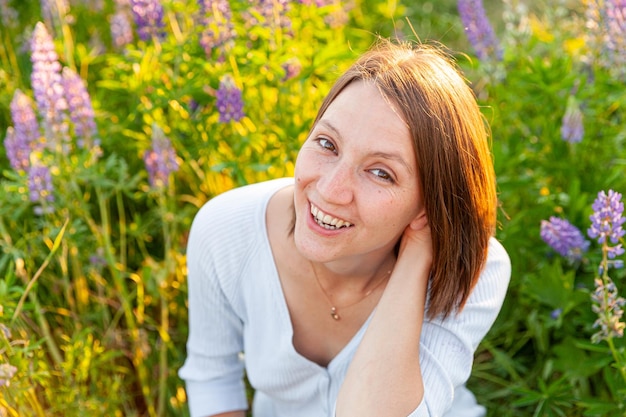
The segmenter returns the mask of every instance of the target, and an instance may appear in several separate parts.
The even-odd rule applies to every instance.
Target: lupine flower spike
[[[572,261],[580,260],[589,247],[589,241],[585,240],[581,231],[575,226],[566,220],[552,216],[549,221],[543,220],[541,223],[540,235],[543,240],[562,256]]]
[[[220,116],[218,120],[222,123],[226,123],[231,120],[238,121],[244,117],[243,106],[242,93],[240,89],[238,89],[232,77],[227,74],[221,78],[219,88],[217,92],[217,96],[216,105]]]
[[[112,16],[110,22],[110,28],[112,40],[115,47],[122,48],[133,41],[133,33],[131,23],[127,12],[119,8]]]
[[[602,190],[598,195],[592,206],[594,213],[589,217],[592,223],[588,231],[589,237],[596,239],[603,247],[603,251],[606,251],[609,259],[612,259],[623,254],[624,250],[620,241],[626,232],[622,226],[626,220],[623,216],[624,205],[621,200],[622,195],[610,189],[607,194]]]
[[[28,178],[29,196],[31,202],[36,203],[35,210],[35,214],[40,215],[53,212],[54,208],[50,205],[54,202],[53,187],[50,169],[46,166],[37,164],[30,167]]]
[[[16,170],[27,170],[30,165],[29,161],[31,152],[37,148],[40,137],[39,127],[35,112],[34,113],[32,100],[25,94],[21,90],[17,89],[10,104],[11,113],[14,127],[8,129],[5,144],[6,153],[12,168]]]
[[[152,142],[152,147],[144,153],[144,160],[149,176],[149,181],[152,187],[163,187],[167,185],[170,173],[178,171],[179,165],[176,158],[176,153],[169,140],[161,129],[157,125],[153,125]]]
[[[612,66],[622,68],[626,63],[626,0],[605,0],[604,4],[606,16],[605,20],[607,36],[606,39],[606,46],[609,51]]]
[[[10,385],[10,381],[13,377],[17,371],[17,368],[7,363],[2,363],[4,364],[0,364],[0,387],[7,387]]]
[[[36,24],[31,42],[31,59],[33,66],[31,77],[31,82],[36,102],[43,124],[48,147],[54,150],[68,151],[67,143],[69,139],[68,131],[69,127],[67,112],[68,107],[64,94],[61,75],[61,68],[53,41],[44,24],[40,22]]]
[[[617,268],[623,267],[623,261],[614,259],[625,252],[620,241],[625,232],[622,226],[626,220],[623,216],[624,205],[621,199],[622,195],[610,189],[607,193],[600,191],[592,207],[594,211],[590,218],[592,223],[588,231],[589,237],[596,239],[602,247],[602,260],[599,267],[598,276],[594,281],[595,290],[591,297],[594,304],[593,311],[599,316],[593,326],[601,329],[592,336],[592,342],[597,343],[605,339],[612,347],[612,338],[623,337],[626,324],[621,321],[624,312],[623,308],[626,303],[625,299],[618,296],[618,290],[608,273],[610,267]]]
[[[200,10],[200,24],[204,28],[200,37],[200,43],[204,50],[207,57],[210,57],[213,49],[218,48],[223,50],[226,45],[232,44],[236,34],[232,20],[232,13],[228,0],[199,0]]]
[[[572,95],[568,99],[565,113],[562,120],[561,131],[561,136],[564,141],[571,143],[578,143],[582,141],[584,135],[583,116],[579,105],[576,99]]]
[[[501,60],[503,56],[503,51],[492,27],[487,17],[482,0],[458,0],[457,7],[468,39],[475,51],[478,58],[485,61],[490,60]]]
[[[69,108],[70,118],[74,126],[74,133],[77,138],[79,146],[90,149],[95,146],[99,146],[99,141],[97,137],[97,129],[94,117],[94,112],[89,94],[81,77],[72,69],[65,67],[62,73],[64,87]]]
[[[159,0],[131,0],[131,7],[135,21],[138,35],[140,39],[147,41],[153,38],[161,38],[164,34],[163,28],[165,27],[163,20],[164,10]]]

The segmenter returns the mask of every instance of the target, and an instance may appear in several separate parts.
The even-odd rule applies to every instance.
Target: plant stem
[[[149,397],[150,389],[149,390],[148,372],[145,368],[143,361],[138,358],[137,352],[141,350],[141,346],[139,342],[139,329],[135,321],[135,317],[129,300],[131,298],[126,288],[124,280],[116,261],[113,246],[110,240],[110,223],[106,201],[99,187],[96,187],[96,192],[101,218],[101,224],[100,239],[105,252],[105,256],[114,282],[115,288],[118,292],[124,314],[125,321],[131,338],[132,348],[132,362],[137,372],[143,398],[148,408],[148,413],[151,417],[155,415],[155,409]],[[125,268],[126,264],[121,266]]]

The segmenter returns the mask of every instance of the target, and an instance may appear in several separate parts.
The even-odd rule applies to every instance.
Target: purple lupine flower
[[[234,79],[228,73],[220,79],[220,84],[216,96],[217,96],[216,105],[220,116],[218,120],[222,123],[226,123],[231,120],[238,121],[244,117],[243,107],[242,92],[235,84]]]
[[[14,127],[7,131],[7,135],[5,139],[5,145],[7,156],[13,169],[18,170],[27,170],[30,164],[29,160],[31,152],[39,148],[38,143],[40,138],[39,125],[33,107],[32,100],[25,94],[21,90],[17,89],[10,104],[11,113]]]
[[[199,24],[204,28],[200,36],[200,43],[204,50],[207,57],[210,57],[213,49],[218,48],[222,49],[227,45],[231,45],[234,41],[236,34],[232,20],[232,12],[228,0],[198,0],[200,8],[200,20]]]
[[[595,278],[594,283],[595,289],[591,296],[593,304],[592,309],[598,316],[592,327],[601,329],[591,337],[591,342],[596,343],[616,337],[621,338],[624,334],[624,330],[626,327],[626,323],[621,321],[624,312],[623,308],[626,304],[626,300],[618,295],[617,287],[608,276],[603,279],[599,278]]]
[[[100,144],[97,135],[97,129],[94,117],[94,112],[89,94],[81,77],[72,69],[65,67],[62,72],[63,82],[71,120],[74,125],[74,132],[78,139],[79,146],[86,148]]]
[[[131,23],[127,12],[123,10],[117,10],[110,19],[110,27],[113,44],[116,48],[121,48],[133,42],[133,33]]]
[[[609,189],[608,193],[600,191],[592,206],[594,211],[590,218],[592,223],[588,231],[588,236],[597,240],[607,251],[608,257],[612,259],[624,253],[624,249],[619,241],[623,237],[626,232],[622,226],[626,220],[623,216],[624,205],[621,200],[622,194]]]
[[[291,28],[291,21],[287,15],[289,8],[289,0],[248,0],[252,5],[251,10],[255,13],[246,12],[244,15],[247,21],[248,25],[253,26],[261,25],[262,26],[285,30],[290,34]],[[255,16],[261,16],[260,20]]]
[[[464,30],[479,59],[484,60],[494,59],[501,60],[503,56],[503,51],[492,27],[487,17],[482,0],[458,0],[457,6],[464,28]]]
[[[7,387],[10,385],[10,381],[13,377],[17,371],[17,368],[7,363],[2,363],[4,364],[0,364],[0,387]]]
[[[297,77],[300,73],[302,69],[302,66],[300,62],[297,58],[292,58],[285,62],[282,67],[285,71],[285,75],[282,80],[285,81]]]
[[[557,308],[553,310],[552,311],[550,314],[551,319],[556,320],[561,316],[562,312],[562,308]]]
[[[579,229],[566,220],[552,216],[548,221],[542,220],[541,224],[540,235],[542,239],[558,253],[562,256],[572,261],[580,260],[583,254],[588,250],[589,242],[585,240],[583,235]]]
[[[31,42],[31,61],[33,65],[33,70],[31,74],[31,82],[38,110],[41,116],[46,138],[51,148],[66,150],[66,142],[69,141],[68,128],[67,104],[64,94],[61,73],[61,67],[52,39],[43,23],[38,22],[35,27]]]
[[[102,247],[98,247],[95,253],[92,253],[89,257],[89,262],[96,270],[100,270],[107,265],[107,261],[104,255],[104,250]]]
[[[626,0],[604,0],[606,35],[606,46],[611,57],[612,65],[622,65],[626,64]]]
[[[584,135],[583,114],[577,101],[572,95],[568,99],[565,113],[562,119],[561,132],[561,136],[564,141],[571,143],[578,143],[582,141]]]
[[[131,0],[131,9],[133,13],[139,38],[146,41],[152,38],[160,38],[165,35],[163,29],[165,25],[163,20],[164,10],[159,0]]]
[[[35,213],[39,215],[52,212],[53,208],[51,205],[54,201],[52,178],[50,170],[47,166],[38,164],[31,166],[28,175],[29,198],[31,202],[38,204],[35,208]]]
[[[149,182],[154,187],[162,187],[167,185],[170,173],[178,171],[179,165],[176,157],[176,153],[169,140],[161,129],[157,125],[153,125],[152,140],[152,147],[144,153],[144,160],[149,176]]]

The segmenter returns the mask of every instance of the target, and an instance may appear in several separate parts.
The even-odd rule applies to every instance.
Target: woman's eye
[[[384,181],[393,182],[393,178],[391,176],[387,171],[380,169],[373,169],[369,172],[371,172],[376,176]]]
[[[324,149],[332,152],[336,152],[336,150],[335,145],[328,139],[324,138],[320,138],[317,140],[320,146]]]

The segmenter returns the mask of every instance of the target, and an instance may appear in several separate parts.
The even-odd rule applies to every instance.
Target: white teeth
[[[323,227],[328,230],[333,230],[338,229],[344,227],[350,227],[352,224],[343,220],[333,217],[323,212],[315,206],[311,204],[310,206],[311,208],[310,212],[314,217],[317,224]]]

